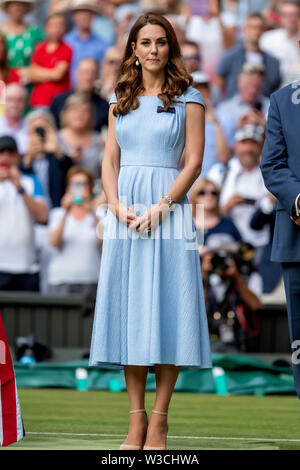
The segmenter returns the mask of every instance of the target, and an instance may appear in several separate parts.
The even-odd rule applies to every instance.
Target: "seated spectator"
[[[1,6],[8,15],[7,19],[1,26],[1,30],[6,39],[8,52],[8,63],[9,67],[13,68],[28,67],[35,47],[38,43],[44,39],[44,34],[41,28],[34,24],[27,25],[24,21],[24,17],[29,11],[35,7],[36,2],[33,0],[23,0],[17,1],[1,0]]]
[[[243,43],[237,45],[225,52],[219,64],[218,71],[218,76],[216,82],[219,86],[227,99],[233,97],[238,91],[238,77],[243,67],[244,63],[261,64],[265,66],[265,78],[263,92],[264,96],[269,96],[280,87],[281,80],[280,71],[280,63],[274,56],[261,50],[259,46],[259,40],[265,29],[265,20],[261,13],[254,13],[248,16],[246,24],[244,28],[244,34]]]
[[[238,123],[244,113],[248,112],[250,110],[258,110],[266,117],[269,106],[269,99],[261,94],[262,92],[264,84],[264,66],[245,63],[238,80],[238,93],[231,98],[222,102],[217,106],[216,110],[220,119],[224,122],[226,121],[228,131],[226,135],[230,147],[234,148],[235,138],[235,134],[238,127]]]
[[[213,249],[218,248],[222,245],[242,241],[240,233],[230,218],[225,217],[221,214],[219,204],[220,192],[220,188],[207,178],[203,178],[198,181],[193,189],[190,199],[191,207],[196,229],[200,232],[199,235],[203,235],[202,245],[206,248]],[[199,253],[203,252],[202,247],[200,247]]]
[[[282,27],[270,31],[266,31],[260,38],[260,48],[276,57],[280,62],[282,78],[282,84],[285,85],[295,80],[299,80],[300,68],[300,56],[299,52],[298,41],[300,38],[300,5],[298,1],[288,0],[281,1],[280,12],[280,18]]]
[[[228,49],[234,45],[236,37],[236,25],[232,21],[228,22],[228,17],[223,14],[220,10],[220,3],[216,0],[209,0],[208,9],[200,14],[191,16],[187,25],[186,35],[187,39],[194,41],[198,44],[202,55],[202,69],[210,78],[213,81],[216,75],[217,67],[224,50]]]
[[[48,214],[47,207],[43,197],[42,185],[36,177],[22,174],[18,168],[20,158],[15,139],[9,136],[1,136],[0,141],[0,217],[1,221],[0,242],[0,290],[39,291],[39,283],[38,266],[36,262],[35,251],[34,224],[38,222],[43,224],[47,223]]]
[[[27,90],[23,85],[15,83],[7,84],[6,91],[6,100],[4,108],[4,115],[0,117],[0,136],[9,135],[13,137],[17,141],[18,149],[21,155],[24,155],[27,151],[29,142],[26,124],[23,118],[27,99]]]
[[[58,139],[59,145],[63,153],[69,156],[73,162],[82,166],[90,171],[95,179],[100,178],[101,174],[100,147],[103,144],[99,133],[94,131],[94,120],[92,104],[88,96],[82,93],[71,95],[66,102],[61,117],[62,128],[58,134]]]
[[[192,41],[186,40],[182,43],[181,48],[181,52],[185,63],[186,69],[189,73],[200,71],[202,63],[200,49],[199,45],[196,42]]]
[[[226,164],[231,156],[231,151],[228,144],[226,136],[229,132],[226,127],[228,121],[220,119],[218,114],[214,108],[212,102],[212,98],[211,85],[208,76],[200,72],[196,72],[191,74],[194,80],[193,86],[201,92],[206,108],[205,133],[205,144],[201,174],[200,178],[205,177],[213,165],[219,162]]]
[[[95,114],[95,121],[94,130],[100,132],[103,126],[108,126],[108,114],[109,106],[107,100],[97,94],[95,90],[95,85],[98,75],[98,63],[93,59],[82,59],[79,64],[76,74],[77,79],[75,88],[73,88],[69,91],[57,95],[53,100],[51,104],[50,109],[55,118],[58,129],[61,128],[60,115],[68,98],[75,93],[86,93],[90,98],[92,102]]]
[[[53,117],[46,109],[37,109],[32,111],[27,115],[26,120],[28,128],[29,139],[29,147],[21,162],[21,167],[22,171],[30,174],[35,174],[41,181],[45,197],[49,208],[55,207],[59,207],[65,191],[65,184],[67,172],[73,164],[72,159],[64,154],[59,146]]]
[[[56,13],[51,15],[47,18],[45,30],[47,35],[47,39],[37,46],[31,60],[31,66],[24,69],[19,69],[19,73],[25,82],[35,84],[31,92],[30,103],[31,107],[44,106],[50,106],[53,98],[58,94],[70,90],[70,80],[69,71],[72,55],[72,51],[70,47],[62,41],[64,35],[67,27],[64,15]]]
[[[89,2],[85,2],[82,0],[74,0],[70,6],[70,10],[72,14],[72,19],[75,24],[75,28],[65,35],[64,39],[69,45],[73,51],[73,55],[71,67],[71,83],[73,87],[76,85],[76,70],[80,62],[84,58],[94,58],[100,65],[102,61],[106,50],[111,45],[99,37],[93,34],[91,30],[91,24],[96,15],[101,13],[96,0],[89,0]]]
[[[250,226],[250,222],[257,205],[263,196],[267,194],[267,190],[265,187],[259,165],[263,141],[263,136],[260,129],[252,125],[248,125],[243,128],[238,130],[236,134],[235,156],[230,159],[227,166],[219,163],[213,166],[209,172],[207,177],[221,188],[220,203],[222,214],[231,218],[241,234],[242,238],[245,242],[251,243],[256,248],[261,248],[256,250],[256,263],[261,255],[261,249],[270,241],[270,232],[269,227],[265,227],[260,230],[253,230]]]
[[[114,46],[107,49],[101,68],[100,76],[97,85],[98,90],[99,88],[99,93],[105,100],[109,101],[116,87],[119,76],[120,67],[122,60],[123,55],[121,50],[118,47]]]
[[[96,230],[98,223],[95,213],[92,198],[93,178],[90,172],[78,166],[75,166],[69,170],[67,177],[67,189],[62,201],[62,207],[53,209],[50,214],[50,243],[56,250],[50,262],[48,274],[49,292],[53,294],[62,294],[77,293],[95,297],[100,265],[101,255],[102,239],[97,239]]]

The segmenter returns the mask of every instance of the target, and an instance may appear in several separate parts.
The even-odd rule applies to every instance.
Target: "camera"
[[[211,260],[212,269],[211,270],[212,273],[216,273],[222,271],[226,271],[229,266],[227,262],[229,259],[233,259],[240,273],[244,275],[249,275],[254,269],[254,264],[253,264],[255,253],[255,248],[250,243],[242,242],[240,243],[234,243],[229,245],[225,245],[215,250]]]

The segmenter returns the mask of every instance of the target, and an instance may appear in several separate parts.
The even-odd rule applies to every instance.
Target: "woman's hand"
[[[130,223],[139,218],[137,213],[131,208],[125,204],[119,201],[118,202],[112,209],[119,221],[125,225],[129,226]]]
[[[155,230],[162,220],[164,216],[169,210],[168,204],[160,204],[158,203],[153,206],[141,216],[131,224],[130,223],[129,228],[136,229],[138,232],[145,233]]]
[[[62,156],[62,152],[59,146],[58,141],[55,130],[50,126],[48,126],[46,130],[46,139],[44,147],[45,152],[50,153],[51,153],[58,156]]]
[[[70,193],[66,193],[61,200],[61,206],[67,211],[69,211],[71,208],[73,204],[73,200],[71,195]]]

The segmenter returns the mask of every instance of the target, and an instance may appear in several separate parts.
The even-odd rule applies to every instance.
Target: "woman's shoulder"
[[[205,110],[205,106],[204,101],[202,95],[199,90],[198,90],[192,86],[189,86],[185,91],[182,96],[184,96],[186,102],[194,102],[198,103],[204,107]]]
[[[117,99],[116,94],[114,91],[110,99],[109,100],[109,105],[113,103],[117,103]]]

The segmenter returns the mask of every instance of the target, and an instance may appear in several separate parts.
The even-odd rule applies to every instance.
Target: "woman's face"
[[[204,210],[208,210],[210,211],[218,208],[218,192],[216,187],[211,183],[207,183],[202,190],[200,190],[197,196],[197,201],[196,199],[197,204],[201,204],[204,206]]]
[[[91,106],[87,103],[84,103],[71,106],[67,112],[66,120],[67,122],[67,126],[73,128],[71,129],[76,129],[81,130],[90,128],[91,114]]]
[[[122,56],[116,51],[111,51],[107,56],[105,60],[106,69],[106,73],[110,74],[108,75],[116,74],[118,73],[122,60]]]
[[[157,73],[164,69],[168,61],[169,55],[169,45],[167,40],[166,31],[159,25],[147,24],[139,30],[136,45],[133,41],[132,46],[134,53],[138,58],[143,69],[151,73]]]
[[[29,5],[23,2],[16,1],[12,1],[12,2],[7,3],[6,10],[7,14],[12,18],[15,20],[21,20],[26,13],[28,13],[29,9]]]

